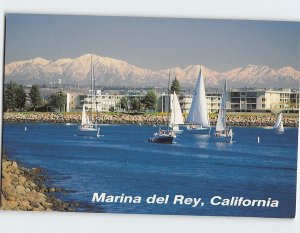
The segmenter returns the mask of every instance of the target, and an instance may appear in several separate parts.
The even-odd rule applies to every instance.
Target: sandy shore
[[[54,113],[46,112],[48,113],[36,112],[5,112],[3,118],[5,122],[30,122],[37,123],[41,122],[46,123],[77,123],[81,122],[81,113]],[[158,124],[166,124],[168,121],[168,116],[164,115],[158,115],[142,114],[138,115],[124,114],[119,113],[117,114],[99,113],[97,117],[98,121],[103,124],[147,124],[151,125]],[[227,119],[228,125],[237,126],[273,126],[276,119],[275,115],[267,114],[228,114]],[[291,127],[298,127],[298,123],[299,123],[297,114],[288,114],[283,116],[284,126]],[[215,115],[210,116],[211,124],[215,125],[217,120],[217,116]]]
[[[23,167],[19,165],[14,161],[9,160],[6,155],[2,153],[2,178],[1,201],[1,210],[17,210],[40,211],[72,211],[75,206],[75,203],[71,204],[62,202],[61,200],[56,198],[53,193],[57,192],[61,192],[62,190],[58,188],[49,188],[44,185],[45,177],[40,173],[42,172],[40,168],[34,168],[30,169]]]

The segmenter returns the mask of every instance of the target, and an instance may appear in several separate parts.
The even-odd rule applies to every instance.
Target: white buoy
[[[25,125],[24,131],[27,131],[27,127]]]
[[[258,135],[257,140],[257,142],[260,143],[260,137]]]

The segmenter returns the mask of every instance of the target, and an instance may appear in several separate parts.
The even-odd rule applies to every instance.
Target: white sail
[[[177,125],[184,124],[184,122],[181,109],[180,106],[178,98],[175,92],[174,93],[173,95],[170,95],[171,103],[170,101],[171,114],[169,123],[170,127],[173,127]]]
[[[226,81],[224,87],[224,88],[221,100],[220,108],[218,116],[218,118],[216,126],[216,131],[222,131],[226,130]]]
[[[281,112],[278,116],[276,121],[274,125],[274,129],[277,129],[279,131],[283,131],[284,130],[283,127],[282,117],[282,113]]]
[[[88,124],[87,120],[88,120],[85,108],[85,107],[83,104],[82,117],[81,125],[85,125]]]
[[[279,125],[278,131],[283,132],[284,132],[283,122],[281,122],[280,127]]]
[[[193,98],[191,106],[187,120],[187,122],[194,124],[198,124],[203,126],[206,127],[210,127],[210,125],[207,108],[207,103],[205,89],[203,77],[200,67],[200,70],[196,86],[194,92]]]

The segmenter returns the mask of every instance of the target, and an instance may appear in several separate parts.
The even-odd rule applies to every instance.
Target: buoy
[[[257,140],[257,142],[260,143],[260,137],[258,135]]]
[[[25,125],[24,131],[27,131],[27,127]]]

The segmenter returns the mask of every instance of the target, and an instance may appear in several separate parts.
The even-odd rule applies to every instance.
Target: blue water
[[[12,158],[27,166],[34,167],[41,167],[50,178],[48,182],[50,186],[63,188],[70,191],[66,195],[60,194],[60,198],[65,201],[76,201],[82,204],[76,211],[103,212],[139,213],[203,215],[250,216],[281,217],[293,217],[295,212],[296,185],[297,143],[298,128],[286,128],[284,134],[275,134],[271,128],[241,127],[233,127],[235,139],[233,144],[211,142],[209,138],[197,135],[192,135],[185,131],[175,139],[175,143],[167,145],[147,142],[147,138],[151,137],[158,128],[151,126],[127,125],[102,125],[101,130],[103,137],[88,137],[76,136],[78,125],[52,124],[29,124],[21,123],[17,124],[5,123],[3,133],[3,146]],[[215,206],[210,205],[210,197],[219,195],[225,198],[242,197],[253,199],[266,199],[270,197],[280,202],[279,208],[253,207]],[[122,194],[142,197],[142,203],[138,204],[118,203],[92,203],[92,196],[94,192],[116,195]],[[176,193],[188,197],[202,197],[205,203],[203,207],[194,207],[183,205],[172,205],[172,199]],[[170,195],[170,200],[168,204],[145,204],[145,198],[155,194],[161,196]],[[261,144],[256,143],[259,135]],[[23,130],[26,125],[27,131]]]

